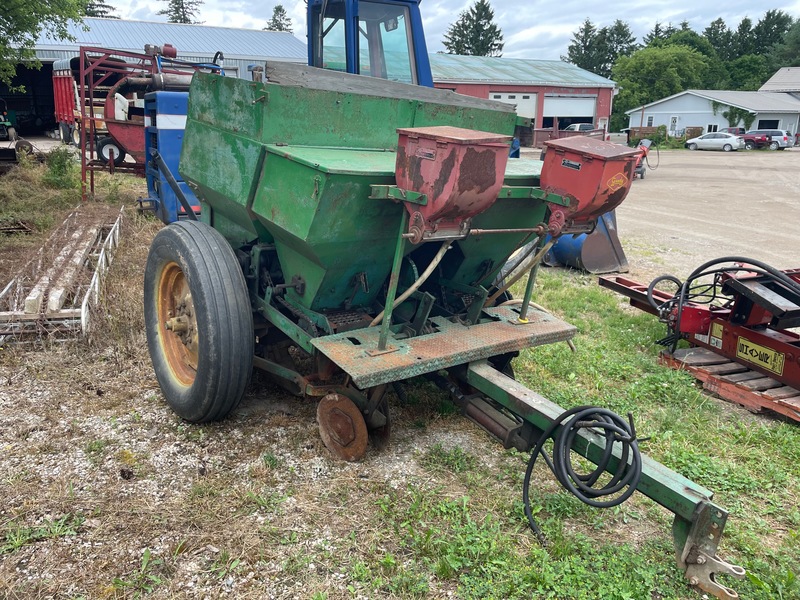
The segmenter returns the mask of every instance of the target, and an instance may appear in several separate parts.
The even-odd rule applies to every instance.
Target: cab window
[[[361,0],[358,4],[358,29],[356,37],[358,48],[358,70],[359,74],[408,83],[417,84],[413,59],[413,50],[408,8],[397,4]],[[314,66],[337,70],[346,71],[345,32],[345,8],[342,2],[329,1],[321,5],[324,14],[320,20],[318,12],[314,25]]]

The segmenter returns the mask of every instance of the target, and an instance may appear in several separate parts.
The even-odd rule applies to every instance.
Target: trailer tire
[[[171,224],[157,233],[151,245],[146,265],[144,283],[144,307],[147,342],[156,377],[167,402],[176,414],[190,422],[199,423],[223,419],[241,402],[252,372],[254,349],[254,327],[248,291],[241,267],[231,247],[221,234],[206,224],[193,221],[184,221]]]
[[[80,124],[76,122],[70,129],[71,141],[74,146],[80,147],[81,143],[81,129]]]
[[[124,162],[126,155],[125,151],[121,147],[112,137],[104,137],[96,144],[96,151],[98,156],[102,162],[107,164],[109,160],[112,150],[114,154],[114,165],[119,166]]]
[[[69,144],[71,140],[70,125],[65,122],[59,122],[59,127],[58,131],[59,135],[59,140],[64,144]]]

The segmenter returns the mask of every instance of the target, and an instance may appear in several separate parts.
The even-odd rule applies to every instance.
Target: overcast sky
[[[656,21],[678,23],[687,19],[692,28],[700,32],[712,21],[721,16],[731,28],[735,28],[743,17],[748,16],[755,22],[769,9],[781,9],[796,18],[800,17],[800,2],[768,2],[761,0],[728,0],[724,2],[704,0],[674,0],[668,3],[649,0],[612,0],[607,4],[570,0],[534,2],[530,0],[491,0],[497,23],[505,36],[504,56],[513,58],[556,59],[565,54],[572,34],[588,16],[598,27],[611,24],[615,19],[627,21],[639,39],[651,29]],[[305,3],[301,0],[284,0],[261,2],[234,0],[206,0],[200,10],[200,20],[212,25],[262,29],[270,17],[275,4],[282,3],[291,18],[295,35],[305,42]],[[421,8],[429,52],[443,50],[442,39],[449,26],[475,0],[422,0]],[[104,0],[114,7],[121,18],[164,21],[165,17],[155,14],[167,5],[166,0]]]

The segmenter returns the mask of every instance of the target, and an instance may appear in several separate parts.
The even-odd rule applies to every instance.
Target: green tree
[[[787,33],[793,25],[793,20],[791,16],[780,10],[768,10],[765,14],[753,28],[753,41],[758,54],[767,54],[772,46],[782,43]]]
[[[612,77],[619,84],[620,92],[615,99],[611,125],[613,131],[627,126],[627,117],[624,113],[628,110],[691,88],[700,88],[708,68],[707,58],[695,50],[682,45],[668,45],[663,47],[649,47],[638,50],[628,57],[624,56],[619,58],[612,71]]]
[[[165,0],[167,3],[167,8],[158,12],[157,15],[166,15],[169,23],[198,24],[202,22],[196,20],[200,7],[204,2],[201,0]]]
[[[665,40],[661,42],[662,46],[675,45],[681,45],[695,50],[705,57],[707,66],[706,73],[700,85],[705,89],[723,89],[728,86],[728,72],[723,62],[708,39],[692,30],[682,28]]]
[[[742,19],[732,37],[732,53],[731,58],[734,59],[749,54],[757,54],[754,35],[752,27],[752,21],[747,17]]]
[[[578,30],[573,33],[573,37],[567,49],[567,56],[560,56],[563,61],[568,62],[588,71],[599,74],[604,58],[605,50],[601,47],[605,42],[600,38],[598,30],[591,20],[587,17]]]
[[[612,25],[601,29],[598,34],[601,52],[601,62],[598,70],[594,72],[604,77],[610,77],[613,66],[620,56],[630,56],[638,47],[636,39],[627,23],[616,19]]]
[[[450,26],[444,37],[443,44],[449,54],[484,56],[501,56],[504,44],[502,32],[494,22],[494,13],[488,0],[476,0],[475,4],[468,10],[461,13],[457,21]]]
[[[769,61],[773,69],[790,66],[800,66],[800,21],[796,21],[791,27],[784,37],[782,42],[774,45],[769,55]]]
[[[292,25],[291,20],[288,16],[287,12],[281,4],[277,4],[273,9],[273,14],[271,18],[264,29],[267,30],[292,32]]]
[[[627,23],[617,19],[612,25],[598,30],[591,21],[587,18],[578,30],[573,35],[573,39],[568,47],[567,55],[560,58],[565,61],[605,77],[610,77],[612,67],[619,56],[627,56],[637,49],[636,39]]]
[[[85,13],[86,17],[94,17],[103,18],[120,19],[114,12],[116,8],[99,0],[97,1],[93,0],[89,0],[86,6]]]
[[[726,62],[732,59],[732,51],[733,33],[721,17],[711,22],[709,26],[705,28],[703,35],[709,42],[716,52],[718,56],[722,61]]]
[[[666,27],[657,21],[656,22],[653,29],[643,37],[643,42],[645,47],[657,45],[668,38],[677,31],[669,22]]]
[[[758,90],[765,81],[771,76],[773,71],[769,65],[769,60],[764,55],[756,55],[750,54],[738,58],[732,61],[728,65],[728,70],[730,81],[730,88],[737,90]]]
[[[41,67],[40,63],[36,60],[33,48],[38,37],[43,33],[57,40],[72,39],[67,28],[70,21],[79,21],[85,13],[85,0],[39,0],[28,2],[14,0],[4,2],[0,10],[0,82],[10,86],[16,73],[16,65],[24,61],[30,66]]]

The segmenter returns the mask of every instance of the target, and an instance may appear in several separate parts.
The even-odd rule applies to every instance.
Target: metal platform
[[[484,316],[493,320],[470,326],[452,322],[443,317],[434,317],[431,321],[437,332],[407,339],[390,338],[386,351],[378,351],[379,327],[371,327],[313,339],[310,343],[347,373],[358,387],[365,388],[403,379],[535,346],[570,340],[577,331],[575,327],[546,313],[531,309],[528,314],[528,323],[519,323],[519,307],[499,307],[484,310]]]
[[[772,378],[749,369],[745,365],[730,360],[712,351],[701,348],[678,349],[674,354],[663,352],[658,360],[672,368],[687,370],[702,382],[705,390],[727,401],[737,403],[755,413],[767,410],[781,414],[800,423],[800,390],[784,385]]]

